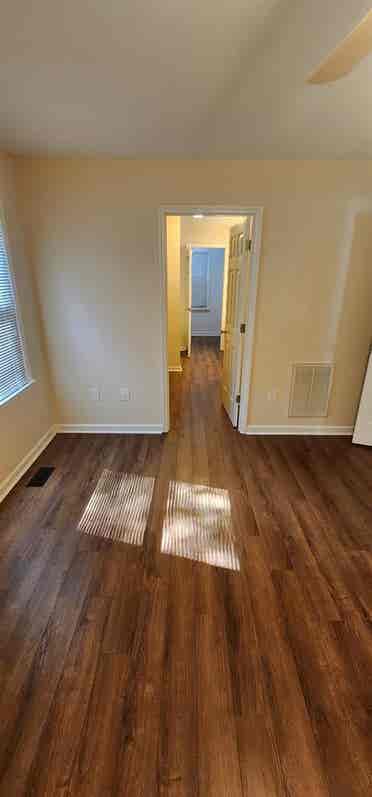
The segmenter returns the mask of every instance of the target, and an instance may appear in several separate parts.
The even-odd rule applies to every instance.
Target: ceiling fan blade
[[[322,63],[310,76],[307,80],[308,83],[315,84],[329,83],[337,80],[350,73],[354,66],[372,51],[372,11],[370,11],[352,31],[341,42]]]

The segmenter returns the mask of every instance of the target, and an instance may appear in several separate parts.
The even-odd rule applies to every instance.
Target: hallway
[[[164,436],[58,435],[0,508],[0,716],[0,795],[101,797],[360,797],[372,793],[372,567],[371,524],[372,450],[353,447],[348,438],[249,438],[236,433],[222,408],[219,393],[220,363],[217,341],[194,340],[192,358],[184,361],[184,373],[171,375],[171,432]],[[142,544],[125,544],[78,532],[77,525],[103,470],[136,474],[153,480],[153,493]],[[44,488],[25,487],[39,465],[55,467]],[[181,509],[166,500],[172,483],[175,500],[184,500]],[[208,550],[201,542],[208,526]]]

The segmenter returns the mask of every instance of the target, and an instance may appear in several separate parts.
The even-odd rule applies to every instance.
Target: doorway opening
[[[217,208],[164,208],[160,210],[161,240],[161,261],[163,269],[164,299],[164,346],[163,355],[164,431],[169,430],[169,380],[196,380],[202,390],[202,352],[206,363],[209,357],[209,371],[213,370],[215,383],[218,379],[218,399],[232,426],[242,433],[246,430],[252,367],[255,316],[262,221],[262,208],[234,208],[228,211]],[[197,363],[199,369],[198,374],[195,369]]]
[[[188,244],[183,258],[181,250],[181,311],[184,315],[184,321],[187,333],[187,356],[191,357],[193,337],[212,338],[223,348],[222,320],[224,315],[224,294],[226,246],[220,245],[200,245]],[[223,231],[223,227],[216,227],[216,232]],[[208,226],[213,223],[213,219],[207,221]],[[183,337],[182,346],[186,341],[186,336]],[[220,244],[226,243],[222,239]]]

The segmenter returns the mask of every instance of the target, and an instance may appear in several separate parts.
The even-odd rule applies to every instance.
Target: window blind
[[[18,323],[15,294],[10,268],[4,225],[0,217],[0,403],[11,397],[29,382],[25,360],[21,335]]]

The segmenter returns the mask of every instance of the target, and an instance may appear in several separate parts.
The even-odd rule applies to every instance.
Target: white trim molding
[[[245,435],[265,435],[302,436],[306,435],[313,436],[352,436],[354,427],[353,426],[301,425],[280,425],[276,426],[254,425],[248,425],[245,430]]]
[[[48,430],[25,456],[17,466],[13,470],[5,480],[0,483],[0,504],[8,494],[16,485],[37,459],[53,439],[57,432],[57,427],[53,426]]]
[[[56,433],[100,434],[149,434],[160,435],[165,431],[162,424],[144,424],[140,425],[130,424],[59,424],[56,428]]]
[[[196,214],[201,214],[206,217],[228,216],[253,217],[253,235],[251,255],[249,297],[244,317],[240,320],[246,323],[245,341],[242,368],[240,413],[238,431],[245,433],[246,420],[248,413],[251,387],[256,311],[261,250],[263,215],[263,207],[256,205],[243,206],[232,204],[228,206],[196,204],[183,205],[175,204],[164,205],[160,207],[158,213],[159,235],[159,255],[160,271],[162,276],[161,287],[162,339],[162,377],[163,431],[169,431],[169,389],[167,339],[168,330],[167,315],[167,273],[166,250],[166,216],[192,216]]]
[[[24,384],[14,392],[8,396],[4,399],[0,400],[0,407],[4,406],[9,403],[18,396],[27,390],[37,381],[31,378],[29,381]]]

